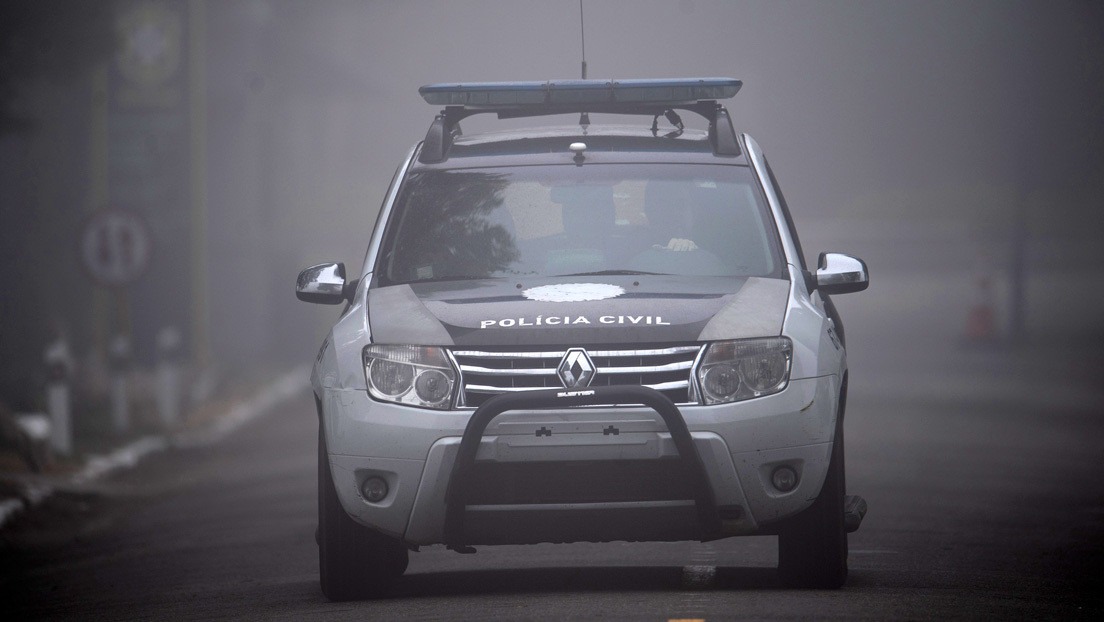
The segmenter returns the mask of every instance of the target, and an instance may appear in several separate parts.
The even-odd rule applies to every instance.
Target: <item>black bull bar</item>
[[[446,489],[445,542],[448,548],[461,552],[475,552],[465,543],[464,524],[468,483],[472,475],[478,448],[486,428],[496,416],[511,410],[556,409],[576,406],[637,404],[650,407],[663,418],[680,457],[685,463],[689,477],[688,486],[692,492],[699,524],[704,539],[712,539],[721,533],[722,524],[708,475],[682,415],[673,402],[660,392],[649,387],[628,385],[589,388],[581,390],[557,389],[500,394],[489,399],[474,411],[464,431]]]

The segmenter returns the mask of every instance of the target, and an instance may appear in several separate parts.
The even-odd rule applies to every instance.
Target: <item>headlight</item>
[[[783,390],[788,383],[792,359],[792,342],[785,336],[710,343],[696,373],[704,404],[719,404],[769,395]]]
[[[436,347],[371,345],[364,349],[365,372],[369,393],[378,400],[426,408],[447,409],[451,407],[456,379],[456,374],[443,349]]]

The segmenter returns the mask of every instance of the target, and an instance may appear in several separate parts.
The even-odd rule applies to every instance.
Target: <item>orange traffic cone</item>
[[[975,303],[970,309],[967,317],[964,335],[965,340],[972,343],[990,343],[997,340],[996,318],[992,280],[988,275],[978,277],[976,281],[977,289],[977,297]]]

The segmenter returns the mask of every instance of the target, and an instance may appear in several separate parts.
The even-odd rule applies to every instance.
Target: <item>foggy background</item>
[[[892,382],[934,392],[977,382],[994,357],[974,360],[979,348],[1004,352],[1026,382],[1042,375],[1096,382],[1104,333],[1100,200],[1104,182],[1104,6],[1097,2],[929,1],[586,1],[586,58],[590,78],[729,76],[745,81],[741,93],[726,103],[737,128],[759,141],[778,176],[812,265],[820,251],[841,251],[866,259],[873,283],[866,293],[838,297],[850,344],[854,388]],[[186,150],[179,187],[202,192],[203,218],[196,222],[192,199],[152,226],[155,250],[150,271],[132,286],[123,312],[111,311],[113,298],[84,277],[76,250],[81,221],[96,207],[94,171],[105,166],[95,148],[96,72],[117,61],[117,16],[146,1],[113,3],[48,2],[48,19],[4,26],[8,41],[33,41],[30,56],[5,52],[8,65],[73,49],[68,69],[4,75],[13,90],[0,143],[2,388],[0,399],[21,410],[35,407],[45,373],[41,350],[60,325],[87,374],[103,363],[106,334],[129,325],[140,367],[155,359],[153,336],[167,321],[182,325],[189,360],[218,379],[309,362],[338,309],[299,303],[292,292],[297,271],[316,262],[343,261],[356,274],[389,179],[438,111],[417,95],[418,86],[436,82],[578,78],[580,63],[580,19],[577,0],[380,2],[260,0],[162,2],[185,17],[203,68],[186,96],[203,113],[175,138],[161,136],[155,153],[166,162]],[[1016,235],[1023,239],[1023,329],[1010,335]],[[969,314],[982,305],[997,318],[978,346],[968,333]],[[463,122],[467,134],[502,126],[486,115]],[[147,182],[162,190],[177,186],[161,177]],[[187,167],[201,167],[203,183],[197,186]]]

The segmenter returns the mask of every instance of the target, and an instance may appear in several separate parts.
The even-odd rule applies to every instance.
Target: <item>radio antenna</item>
[[[580,14],[581,45],[582,49],[581,76],[582,79],[587,79],[587,65],[585,57],[585,30],[584,21],[583,0],[579,0]]]
[[[587,65],[585,57],[585,30],[584,19],[583,0],[579,0],[580,14],[581,49],[582,49],[581,72],[581,79],[587,80]],[[579,119],[579,123],[585,133],[590,124],[588,112],[582,112]]]

